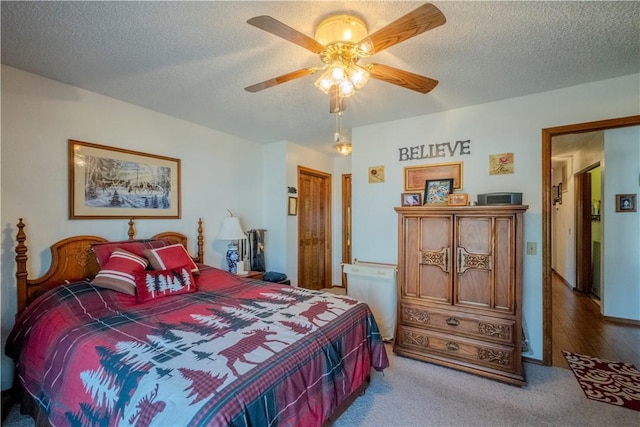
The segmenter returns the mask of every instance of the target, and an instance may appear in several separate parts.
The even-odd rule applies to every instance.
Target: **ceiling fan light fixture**
[[[255,92],[319,72],[323,73],[314,85],[323,92],[330,95],[330,111],[335,112],[342,108],[343,98],[350,96],[366,85],[369,77],[425,94],[436,88],[438,81],[427,77],[381,64],[371,64],[357,65],[361,59],[368,57],[446,23],[446,18],[438,8],[430,3],[426,3],[370,34],[365,23],[360,17],[347,14],[330,15],[316,26],[315,39],[308,36],[267,15],[256,16],[246,21],[251,25],[282,38],[318,55],[324,66],[304,68],[246,87],[246,91]]]
[[[335,147],[337,151],[341,154],[346,156],[351,154],[352,150],[352,145],[346,142],[338,143]]]
[[[345,76],[345,68],[346,68],[343,63],[343,62],[338,60],[333,62],[330,67],[331,76],[336,82],[342,80]]]
[[[350,80],[353,84],[356,89],[360,89],[364,87],[367,83],[370,76],[369,72],[365,69],[354,64],[348,69],[348,76]]]
[[[348,79],[342,79],[338,84],[338,93],[340,97],[347,97],[352,96],[355,92],[355,85]]]
[[[331,74],[331,70],[327,70],[315,81],[314,85],[319,89],[326,94],[329,94],[331,88],[335,85],[335,81]]]
[[[363,20],[357,17],[350,15],[335,15],[327,18],[320,22],[316,28],[315,39],[325,47],[337,42],[346,42],[354,44],[367,37],[368,33],[367,27]]]

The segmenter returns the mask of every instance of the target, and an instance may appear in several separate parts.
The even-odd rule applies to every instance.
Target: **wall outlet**
[[[526,245],[526,251],[527,255],[536,255],[537,253],[537,246],[536,242],[527,242]]]

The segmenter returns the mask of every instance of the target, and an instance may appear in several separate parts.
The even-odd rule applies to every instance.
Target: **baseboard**
[[[523,356],[522,358],[523,362],[534,364],[542,366],[545,366],[544,362],[542,360],[530,358],[530,357]]]
[[[640,321],[637,320],[620,318],[607,316],[603,316],[603,319],[614,323],[626,324],[634,326],[640,326]]]
[[[552,273],[556,275],[569,289],[573,290],[576,288],[568,282],[565,278],[554,269],[552,269]]]
[[[14,402],[13,389],[9,389],[1,391],[1,418],[3,424],[5,420],[13,406]]]

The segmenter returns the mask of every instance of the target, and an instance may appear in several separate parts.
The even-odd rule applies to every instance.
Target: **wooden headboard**
[[[33,279],[28,279],[27,263],[28,259],[26,242],[25,224],[21,217],[18,224],[16,253],[17,302],[18,300],[17,314],[21,313],[27,306],[41,294],[50,289],[59,285],[93,278],[99,271],[100,267],[92,250],[92,245],[98,243],[110,241],[99,236],[85,235],[74,236],[56,242],[50,247],[51,253],[51,264],[48,270],[43,276]],[[160,232],[149,239],[162,239],[181,244],[188,250],[188,238],[180,232]],[[204,263],[204,242],[202,222],[201,217],[198,222],[197,235],[197,253],[193,261]],[[128,223],[129,227],[127,233],[129,241],[135,239],[134,222],[132,218]]]

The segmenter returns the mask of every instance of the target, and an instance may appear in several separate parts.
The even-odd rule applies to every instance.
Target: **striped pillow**
[[[131,295],[136,295],[135,276],[135,272],[144,271],[149,262],[146,259],[125,250],[119,249],[112,252],[108,261],[101,269],[91,283],[92,285],[113,290]]]
[[[174,244],[172,245],[153,249],[145,250],[144,254],[148,259],[153,270],[170,270],[188,265],[192,274],[199,274],[199,269],[185,248],[180,244]]]
[[[102,268],[108,262],[113,251],[119,249],[124,250],[139,256],[144,256],[144,250],[162,247],[171,245],[174,243],[168,240],[146,239],[141,240],[131,240],[99,243],[92,245],[93,252],[95,253],[98,263]]]

